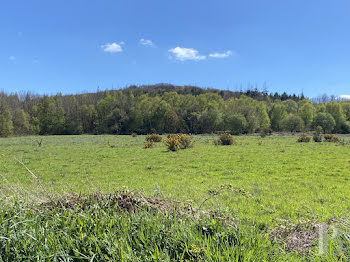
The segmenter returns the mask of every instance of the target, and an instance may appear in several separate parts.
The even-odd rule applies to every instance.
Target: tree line
[[[140,134],[157,133],[186,133],[199,134],[223,131],[238,135],[260,132],[281,131],[297,132],[302,131],[311,131],[321,127],[325,133],[350,133],[350,101],[339,101],[319,102],[311,101],[302,95],[270,93],[253,89],[245,91],[232,91],[213,89],[206,89],[190,86],[177,86],[162,84],[149,86],[133,86],[123,89],[71,95],[66,95],[40,96],[29,93],[13,94],[0,93],[0,136],[20,135],[83,134],[127,134],[136,133]]]

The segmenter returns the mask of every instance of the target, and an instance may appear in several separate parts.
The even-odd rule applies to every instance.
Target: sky
[[[178,0],[174,1],[158,0],[0,0],[0,90],[7,92],[30,91],[39,94],[72,93],[93,92],[97,90],[116,89],[132,85],[166,83],[234,90],[245,89],[249,86],[266,87],[269,92],[303,93],[309,97],[315,97],[324,93],[331,95],[350,95],[350,0],[239,0]]]

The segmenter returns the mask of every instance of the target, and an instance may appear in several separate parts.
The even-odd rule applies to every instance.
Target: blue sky
[[[101,0],[97,1],[81,0],[1,0],[0,5],[0,90],[11,92],[26,90],[38,93],[75,93],[124,87],[131,84],[142,84],[167,83],[236,90],[252,84],[262,88],[265,83],[270,92],[304,93],[311,98],[324,93],[340,95],[350,93],[350,0],[325,1],[321,0],[251,0],[231,1],[181,0],[174,1],[158,0]]]

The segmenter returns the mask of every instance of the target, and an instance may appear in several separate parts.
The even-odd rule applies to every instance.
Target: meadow
[[[350,146],[345,142],[350,142],[350,137],[343,136],[345,143],[296,143],[297,136],[285,135],[276,135],[263,138],[259,136],[236,136],[237,145],[227,146],[216,146],[212,143],[216,136],[205,135],[194,137],[194,147],[176,152],[169,152],[163,142],[157,143],[154,148],[144,149],[145,136],[82,135],[78,136],[37,136],[0,138],[0,183],[2,190],[2,198],[8,203],[11,195],[15,195],[16,206],[4,207],[0,216],[0,221],[8,221],[9,213],[17,214],[13,219],[15,224],[21,221],[17,208],[27,201],[43,200],[47,198],[39,188],[37,181],[28,173],[25,166],[37,176],[51,195],[64,195],[72,192],[86,194],[102,191],[101,193],[118,192],[127,190],[143,196],[180,201],[202,210],[209,210],[233,218],[241,229],[245,228],[246,235],[239,231],[237,239],[246,239],[240,245],[239,241],[231,246],[225,241],[225,248],[218,245],[214,248],[209,238],[205,237],[195,245],[198,251],[196,256],[185,256],[185,250],[172,255],[159,247],[155,248],[157,241],[153,239],[152,253],[139,253],[137,257],[120,256],[114,260],[138,261],[175,260],[182,256],[182,260],[233,261],[292,260],[338,260],[346,261],[350,248],[340,254],[330,246],[324,256],[317,255],[317,245],[313,246],[308,253],[287,252],[281,245],[271,243],[267,233],[283,224],[318,223],[325,223],[332,218],[345,218],[350,212]],[[165,218],[158,214],[151,218],[141,211],[130,215],[120,214],[119,219],[125,222],[124,232],[121,222],[117,239],[129,237],[130,224],[154,225],[168,224],[179,238],[196,238],[187,232],[194,232],[195,224],[203,222],[189,221],[183,225],[173,217]],[[85,253],[65,254],[66,261],[70,261],[70,256],[75,256],[83,261],[100,258],[109,261],[112,251],[105,251]],[[60,215],[74,221],[71,211],[59,211]],[[110,209],[103,211],[106,218],[116,216]],[[32,220],[33,212],[24,214],[22,218]],[[132,240],[127,240],[129,244],[129,254],[133,254]],[[154,235],[160,230],[153,228],[147,232]],[[216,223],[209,218],[203,218],[206,223]],[[83,216],[82,221],[84,225],[90,221]],[[12,245],[6,242],[10,246],[2,252],[10,252]],[[0,242],[9,237],[0,235]],[[96,210],[90,210],[92,216],[96,216]],[[51,261],[60,261],[54,255]],[[40,251],[31,250],[33,256]],[[205,246],[207,250],[199,255]],[[224,232],[232,232],[227,227]],[[43,138],[41,146],[37,143]],[[53,251],[47,248],[47,254]],[[63,254],[64,250],[55,250]],[[226,259],[221,257],[225,253]],[[25,231],[30,232],[29,227]]]

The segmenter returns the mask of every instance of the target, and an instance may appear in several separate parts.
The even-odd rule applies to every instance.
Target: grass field
[[[243,136],[235,137],[239,144],[232,146],[213,146],[213,136],[195,136],[195,143],[193,148],[172,152],[168,152],[163,142],[156,144],[155,148],[143,149],[145,137],[117,136],[106,135],[92,136],[82,135],[80,136],[54,136],[44,137],[43,144],[39,147],[37,143],[41,137],[17,137],[0,139],[0,163],[1,185],[14,191],[35,192],[38,185],[18,161],[22,161],[32,172],[38,176],[48,191],[63,194],[69,192],[87,193],[96,191],[113,192],[126,187],[133,191],[141,191],[143,195],[186,201],[191,201],[193,205],[198,207],[210,195],[207,191],[212,191],[221,185],[232,185],[232,190],[223,191],[206,201],[202,208],[206,210],[218,210],[224,214],[237,218],[243,225],[251,225],[262,230],[275,227],[283,220],[294,222],[307,219],[318,223],[332,217],[342,217],[350,213],[350,146],[333,143],[296,143],[297,136],[271,136],[262,139],[258,136]],[[297,259],[309,259],[302,256],[296,256]],[[350,141],[350,137],[344,137],[345,141]],[[329,261],[336,257],[329,256]]]

